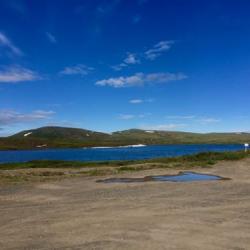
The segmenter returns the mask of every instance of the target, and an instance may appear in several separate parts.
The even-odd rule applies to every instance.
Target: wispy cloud
[[[220,122],[221,120],[216,118],[210,117],[206,118],[202,118],[198,120],[201,124],[205,124],[216,123]]]
[[[112,13],[113,11],[118,5],[121,1],[122,0],[112,0],[108,1],[104,1],[100,4],[98,5],[96,9],[96,13],[99,18],[107,15],[108,14]]]
[[[144,118],[152,115],[152,113],[146,112],[148,113],[139,114],[138,117],[139,118]]]
[[[118,118],[124,120],[129,120],[135,118],[135,115],[129,114],[120,114]]]
[[[142,18],[141,15],[136,15],[132,18],[132,22],[135,24],[139,23],[140,22]]]
[[[139,104],[144,102],[144,100],[140,99],[131,99],[129,102],[129,103],[134,104]]]
[[[154,99],[150,98],[146,99],[133,99],[129,100],[129,103],[132,104],[139,104],[147,102],[150,103],[154,101]]]
[[[151,113],[143,113],[141,114],[121,114],[117,117],[120,119],[125,120],[129,120],[139,118],[143,118],[147,117],[151,115]]]
[[[202,117],[195,115],[170,115],[165,117],[167,118],[165,119],[174,120],[182,120],[191,121],[197,123],[204,124],[217,123],[221,121],[222,120],[217,118],[211,117]]]
[[[98,1],[98,3],[96,6],[93,15],[94,13],[93,20],[93,24],[92,31],[94,36],[99,36],[103,31],[103,25],[104,25],[103,21],[104,19],[108,19],[116,13],[118,11],[116,11],[119,6],[119,5],[122,0],[101,0],[103,1]],[[83,3],[87,1],[83,1],[83,2],[82,5],[87,5]],[[91,12],[93,11],[91,10],[90,10]]]
[[[187,78],[187,76],[185,74],[181,73],[172,73],[166,72],[168,73],[154,73],[146,75],[145,80],[145,81],[154,83],[159,83],[173,81],[177,81],[182,80]]]
[[[148,50],[144,53],[146,58],[146,59],[153,60],[154,60],[165,52],[169,50],[170,50],[170,49],[174,43],[174,41],[160,41],[160,42],[154,45],[154,47]]]
[[[116,71],[120,71],[121,70],[125,67],[127,67],[127,65],[123,63],[120,64],[111,66],[112,69]]]
[[[12,42],[4,33],[0,32],[0,47],[3,47],[10,51],[11,53],[18,56],[22,56],[23,54],[23,53],[19,48],[15,46]]]
[[[32,70],[16,65],[12,66],[11,66],[0,69],[0,83],[12,83],[26,81],[32,81],[42,79],[42,77],[36,72]]]
[[[174,115],[172,116],[166,116],[167,119],[171,119],[176,120],[181,119],[179,120],[183,119],[185,120],[188,119],[186,120],[193,119],[197,116],[191,115]]]
[[[18,13],[19,14],[23,15],[27,15],[28,9],[28,5],[26,1],[14,0],[10,1],[1,1],[1,5],[2,3],[4,4],[9,8],[14,11]]]
[[[92,70],[93,72],[94,68],[86,66],[87,65],[80,64],[76,64],[78,65],[67,67],[66,67],[61,71],[58,73],[61,75],[79,75],[83,76],[88,75]]]
[[[45,33],[49,41],[54,44],[58,42],[57,41],[55,37],[55,36],[48,32]]]
[[[79,125],[79,123],[73,122],[71,122],[67,120],[64,120],[60,121],[53,121],[46,123],[46,126],[53,126],[68,127],[78,127]]]
[[[117,88],[125,87],[142,86],[146,84],[166,83],[171,81],[175,81],[182,80],[187,78],[187,76],[182,73],[172,73],[166,72],[168,73],[152,73],[150,74],[138,73],[134,75],[130,76],[123,76],[106,79],[100,80],[96,82],[96,85],[103,86],[109,86]]]
[[[161,130],[163,131],[176,130],[180,129],[186,126],[186,124],[178,124],[170,123],[172,124],[167,124],[151,125],[147,125],[141,126],[142,129],[151,130]]]
[[[48,104],[45,106],[50,107],[57,108],[62,106],[62,104],[58,103],[52,103]]]
[[[140,64],[140,60],[138,56],[134,53],[132,53],[128,52],[125,59],[124,58],[123,62],[117,65],[112,66],[113,69],[117,71],[118,71],[124,68],[129,66],[130,65]]]
[[[137,3],[140,5],[142,5],[148,2],[150,0],[137,0]]]
[[[161,41],[159,42],[153,46],[153,48],[147,50],[142,53],[133,53],[127,52],[126,58],[119,64],[110,67],[117,71],[119,71],[129,66],[130,65],[134,65],[139,64],[145,60],[154,60],[165,52],[169,50],[170,50],[174,43],[174,41]],[[135,20],[139,21],[139,18],[135,19]]]
[[[30,113],[23,113],[17,112],[13,110],[0,110],[0,124],[1,126],[5,126],[20,123],[25,123],[29,122],[42,120],[51,118],[52,115],[56,113],[53,111],[51,111],[37,110]]]

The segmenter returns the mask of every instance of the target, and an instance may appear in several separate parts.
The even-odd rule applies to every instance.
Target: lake
[[[34,160],[65,160],[88,161],[96,161],[119,160],[134,160],[154,158],[165,157],[171,157],[185,155],[195,154],[201,152],[206,152],[210,151],[214,152],[233,151],[241,150],[244,148],[243,145],[218,145],[210,144],[208,145],[201,144],[197,145],[156,145],[140,147],[127,147],[105,148],[93,148],[71,149],[54,149],[32,150],[18,150],[0,151],[0,163],[13,162],[24,162]]]

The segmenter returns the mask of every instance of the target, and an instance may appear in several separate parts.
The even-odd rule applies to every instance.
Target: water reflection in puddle
[[[179,174],[175,175],[166,175],[148,176],[140,178],[111,178],[102,180],[98,180],[97,182],[108,183],[128,183],[141,182],[154,181],[158,181],[165,182],[163,181],[172,182],[185,182],[202,181],[221,180],[227,180],[230,178],[226,178],[214,175],[198,173],[187,171],[183,172],[179,172]]]

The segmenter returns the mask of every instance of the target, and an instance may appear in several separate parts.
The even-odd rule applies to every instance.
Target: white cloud
[[[124,63],[129,64],[136,64],[140,63],[140,61],[137,57],[136,54],[131,53],[127,53],[127,57],[124,59]]]
[[[0,33],[0,46],[7,48],[12,54],[20,56],[24,54],[23,53],[19,48],[15,46],[7,36],[1,32]]]
[[[134,104],[139,104],[144,102],[144,100],[140,99],[131,99],[129,102],[129,103]]]
[[[77,64],[77,65],[70,67],[66,67],[60,72],[58,73],[61,75],[79,75],[83,76],[88,75],[93,69],[94,71],[94,68],[86,66],[86,65],[81,64]]]
[[[96,85],[105,86],[111,86],[117,88],[131,86],[135,86],[142,85],[144,84],[143,77],[144,74],[142,73],[138,73],[136,74],[131,76],[125,77],[121,76],[121,77],[105,79],[101,80],[96,82]]]
[[[4,69],[0,70],[0,83],[12,83],[26,81],[32,81],[41,79],[41,77],[36,72],[26,68],[16,65],[12,66],[6,67]]]
[[[141,127],[142,129],[151,130],[167,130],[165,131],[172,130],[176,130],[186,126],[186,124],[160,124],[158,125],[145,125]]]
[[[139,54],[127,52],[127,55],[125,59],[120,64],[110,67],[117,71],[119,71],[129,66],[130,65],[140,64],[142,60],[146,60],[144,59],[150,60],[154,60],[165,52],[169,50],[172,46],[174,43],[174,41],[161,41],[159,42],[153,46],[153,48],[147,50],[141,54]],[[135,20],[135,22],[141,21],[140,20],[140,18],[138,16]]]
[[[153,60],[160,56],[162,53],[167,51],[171,48],[174,43],[174,41],[162,41],[158,43],[157,43],[153,48],[148,50],[144,53],[146,58],[146,59]]]
[[[100,80],[96,82],[96,85],[105,86],[109,86],[117,88],[126,87],[138,86],[142,86],[148,83],[153,83],[151,84],[157,83],[161,83],[165,82],[182,80],[187,78],[187,76],[182,73],[170,73],[166,72],[168,73],[151,73],[153,74],[136,73],[135,75],[129,76],[124,76],[106,79]]]
[[[118,71],[124,68],[129,66],[130,65],[140,64],[140,60],[138,56],[134,53],[132,53],[128,52],[126,57],[123,61],[123,62],[117,65],[111,67],[115,70]]]
[[[56,42],[57,44],[57,41],[55,37],[55,36],[48,32],[45,33],[47,37],[50,42],[55,44]]]
[[[13,110],[0,110],[0,125],[4,126],[14,124],[20,123],[24,123],[41,120],[48,119],[56,112],[52,111],[37,110],[30,113],[23,113],[17,112]]]

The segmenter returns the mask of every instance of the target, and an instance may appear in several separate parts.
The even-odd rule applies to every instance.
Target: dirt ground
[[[183,183],[157,182],[118,184],[95,183],[103,177],[81,177],[65,179],[60,181],[53,182],[0,186],[0,249],[151,249],[220,250],[218,249],[235,250],[250,249],[250,158],[234,162],[220,162],[211,168],[203,169],[198,168],[193,170],[198,172],[209,173],[232,178],[232,180]],[[124,177],[139,177],[154,174],[176,174],[179,170],[161,170],[144,171],[120,175]]]

